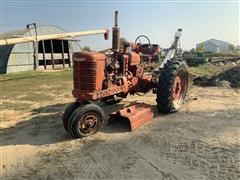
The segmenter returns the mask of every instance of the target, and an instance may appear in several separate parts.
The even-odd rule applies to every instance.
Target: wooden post
[[[38,58],[38,41],[34,41],[33,43],[34,53],[33,51],[34,65],[34,70],[37,70],[38,68],[39,63]]]
[[[50,40],[51,46],[51,57],[52,63],[52,67],[54,70],[54,64],[55,66],[54,61],[54,57],[53,52],[54,54],[53,49],[53,42],[54,41]]]
[[[44,68],[45,70],[47,67],[46,59],[45,52],[45,46],[44,42],[45,44],[44,39],[42,42],[43,54]]]
[[[68,55],[69,63],[69,67],[71,67],[71,59],[70,48],[70,44],[68,40]]]
[[[64,41],[63,40],[61,41],[62,45],[62,58],[63,68],[65,68],[65,63],[64,50]]]

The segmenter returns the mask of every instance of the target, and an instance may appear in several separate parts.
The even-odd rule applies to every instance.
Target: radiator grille
[[[74,65],[73,69],[74,75],[74,89],[85,90],[95,90],[96,88],[96,76],[97,66],[96,62],[90,62],[82,61],[84,62],[74,61]]]

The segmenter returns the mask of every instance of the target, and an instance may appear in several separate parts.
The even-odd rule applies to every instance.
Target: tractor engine
[[[146,92],[153,87],[148,84],[151,84],[151,76],[143,73],[144,68],[140,64],[140,56],[136,52],[126,53],[120,53],[109,58],[106,57],[103,53],[91,52],[77,52],[73,54],[73,63],[74,89],[72,92],[74,97],[80,101],[89,100],[97,100],[115,95],[122,97],[126,97],[128,93],[133,94],[137,92]]]
[[[73,95],[79,102],[83,101],[96,100],[102,100],[106,102],[116,96],[121,97],[127,97],[128,93],[132,95],[138,92],[147,92],[151,89],[156,88],[156,82],[152,82],[152,73],[144,73],[145,65],[141,64],[141,57],[137,49],[131,49],[131,44],[127,42],[124,43],[124,47],[120,48],[120,29],[118,26],[118,12],[115,12],[115,26],[113,27],[112,48],[112,53],[110,57],[107,57],[104,53],[90,52],[77,52],[73,54],[73,62],[74,84],[74,90],[72,91]],[[152,47],[149,40],[148,47]]]

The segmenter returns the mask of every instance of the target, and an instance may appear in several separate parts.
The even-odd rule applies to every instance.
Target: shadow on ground
[[[123,180],[130,176],[135,179],[143,179],[146,177],[153,179],[185,179],[238,179],[240,176],[240,172],[238,168],[239,159],[238,155],[239,149],[239,144],[237,143],[215,145],[208,142],[205,138],[220,137],[232,132],[232,127],[236,127],[237,122],[234,116],[225,120],[214,117],[207,117],[210,112],[188,112],[180,111],[179,113],[171,114],[165,116],[163,121],[159,122],[159,118],[144,127],[139,129],[137,134],[128,136],[127,138],[120,138],[106,139],[97,137],[91,138],[78,142],[74,149],[65,148],[66,146],[57,148],[53,150],[42,152],[38,156],[42,159],[32,168],[23,164],[28,168],[27,175],[23,174],[25,178],[38,177],[41,179],[70,177],[73,179],[81,177],[81,179],[113,179],[119,175]],[[1,145],[31,144],[36,145],[50,144],[70,140],[64,131],[61,122],[61,116],[67,104],[59,104],[52,106],[48,106],[47,109],[40,109],[41,113],[46,112],[54,113],[49,115],[38,115],[20,125],[4,130],[5,134],[3,135],[5,143],[1,143]],[[108,133],[119,132],[119,126],[122,131],[126,126],[126,122],[119,121],[109,126],[102,128],[102,131]],[[102,107],[108,111],[111,109],[117,108],[122,105]],[[221,110],[217,110],[216,114],[220,117],[225,113]],[[239,109],[230,109],[237,116]],[[13,178],[18,177],[22,175],[17,172]],[[11,134],[13,139],[6,140]],[[87,163],[78,163],[80,162],[89,162]]]
[[[34,109],[30,111],[32,111],[32,117],[29,119],[18,123],[14,126],[9,127],[0,129],[1,138],[0,143],[1,146],[12,145],[26,144],[37,145],[43,145],[56,143],[71,140],[72,138],[68,136],[63,127],[62,122],[62,118],[64,111],[69,104],[54,104],[56,105],[51,105]],[[115,121],[109,124],[106,121],[103,126],[100,130],[100,132],[109,133],[122,133],[130,131],[130,125],[129,121],[125,120]],[[107,115],[120,109],[125,105],[122,104],[118,104],[107,106],[102,103],[98,103],[103,109],[106,115]]]

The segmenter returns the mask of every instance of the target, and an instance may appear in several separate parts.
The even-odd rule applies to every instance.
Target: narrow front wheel
[[[80,103],[78,102],[72,102],[72,103],[68,105],[63,115],[63,119],[62,120],[64,128],[66,131],[67,133],[68,131],[68,126],[69,120],[74,111],[79,107],[80,107]]]
[[[89,136],[97,132],[101,126],[104,120],[104,113],[103,111],[98,105],[94,104],[86,104],[76,109],[72,115],[71,115],[68,126],[68,131],[70,135],[74,138],[79,138]]]

